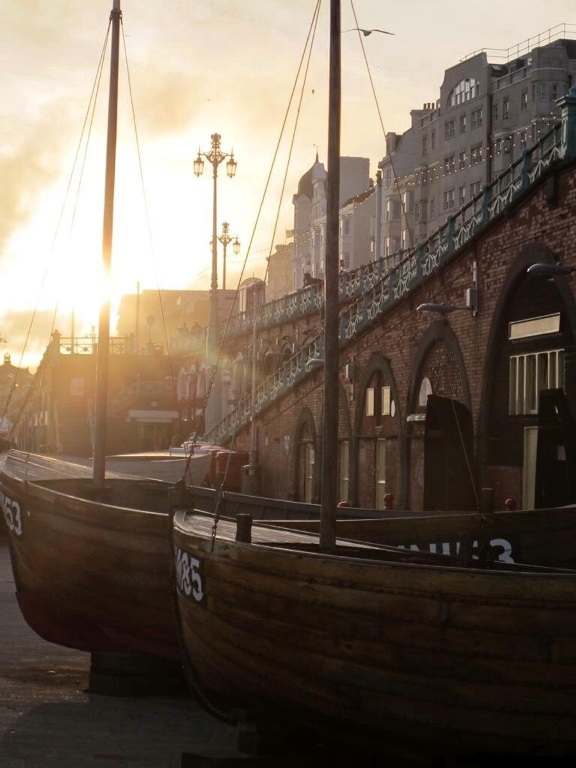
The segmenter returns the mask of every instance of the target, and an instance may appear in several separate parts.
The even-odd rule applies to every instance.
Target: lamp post
[[[238,254],[240,250],[240,243],[237,237],[233,238],[229,233],[229,222],[223,222],[222,227],[222,232],[218,239],[223,244],[223,259],[222,282],[222,289],[226,291],[226,250],[228,245],[232,242],[232,245],[234,254]]]
[[[200,148],[194,164],[194,172],[197,177],[202,174],[204,166],[204,158],[212,165],[213,173],[213,206],[212,229],[212,266],[208,325],[207,334],[206,361],[207,367],[214,368],[217,363],[218,333],[217,259],[217,188],[218,166],[226,160],[227,175],[231,178],[235,176],[237,165],[233,153],[226,153],[221,150],[221,135],[215,132],[211,137],[211,149],[207,152],[203,152]],[[213,370],[214,377],[211,394],[207,404],[205,416],[205,432],[213,427],[221,418],[220,378],[217,370]]]

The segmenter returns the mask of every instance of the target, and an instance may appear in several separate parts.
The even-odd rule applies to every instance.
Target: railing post
[[[562,143],[564,146],[564,158],[576,157],[576,86],[573,86],[565,96],[557,100],[557,104],[561,107],[562,121]]]
[[[449,215],[447,219],[446,226],[446,236],[447,250],[447,254],[451,254],[454,249],[454,215]]]
[[[526,189],[530,182],[529,175],[529,171],[531,160],[531,154],[528,149],[522,149],[522,159],[521,182],[521,188],[522,190]]]
[[[486,224],[489,220],[489,214],[490,192],[490,184],[485,184],[483,188],[482,207],[482,222]]]

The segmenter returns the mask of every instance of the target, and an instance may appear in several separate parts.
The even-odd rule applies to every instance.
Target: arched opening
[[[408,402],[407,438],[403,462],[407,470],[402,499],[410,509],[449,510],[478,508],[477,475],[474,456],[474,433],[470,405],[469,385],[462,354],[457,338],[446,321],[439,321],[432,324],[422,338],[415,360]]]
[[[488,342],[480,406],[478,447],[482,462],[482,484],[493,489],[494,506],[502,509],[507,499],[512,499],[518,507],[528,508],[575,502],[573,486],[567,479],[570,469],[565,459],[567,441],[572,440],[567,433],[576,413],[576,384],[573,372],[576,366],[576,306],[565,277],[533,276],[527,274],[527,267],[535,263],[556,263],[557,257],[545,247],[534,243],[525,247],[510,269],[494,311]],[[551,389],[564,394],[561,406],[565,414],[555,427],[557,432],[566,431],[561,446],[555,437],[546,452],[538,446],[542,443],[541,402],[543,394]],[[552,451],[556,457],[553,468],[549,460]],[[549,422],[544,428],[549,431],[553,425]]]
[[[353,454],[355,466],[355,495],[359,506],[383,509],[387,506],[386,496],[390,494],[395,499],[399,492],[399,455],[400,421],[397,388],[389,362],[378,352],[370,360],[363,373],[355,419],[355,441]],[[361,467],[362,484],[357,482]],[[366,469],[372,467],[372,473]]]

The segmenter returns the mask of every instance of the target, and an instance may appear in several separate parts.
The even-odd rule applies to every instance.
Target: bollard
[[[386,493],[384,496],[384,509],[387,510],[393,510],[394,508],[394,495],[391,493]]]
[[[237,525],[236,536],[236,541],[247,543],[251,543],[251,530],[253,518],[251,514],[247,513],[239,513],[236,518]]]

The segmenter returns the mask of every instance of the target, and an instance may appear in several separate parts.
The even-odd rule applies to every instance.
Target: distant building
[[[294,240],[292,290],[301,289],[309,278],[322,279],[324,272],[324,265],[326,242],[326,230],[327,172],[316,156],[315,162],[300,180],[297,193],[293,196],[294,214]],[[367,249],[364,255],[364,264],[370,260],[369,242],[370,224],[369,217],[365,215],[366,208],[360,208],[353,201],[362,202],[359,198],[371,187],[369,175],[369,159],[360,157],[340,157],[340,206],[345,205],[346,229],[355,231],[355,239],[358,244],[354,257],[361,258],[360,242],[364,241]],[[359,221],[357,226],[351,225],[351,217],[357,212],[363,221]],[[340,258],[351,260],[353,256],[349,250],[341,251]],[[365,226],[365,235],[361,235],[361,228]],[[350,239],[346,248],[350,247]]]
[[[266,284],[262,279],[254,277],[244,279],[240,284],[239,289],[239,314],[244,315],[250,315],[260,306],[264,304],[266,300]]]
[[[161,353],[167,353],[182,334],[206,328],[208,323],[209,305],[209,290],[145,290],[139,293],[123,295],[118,311],[117,330],[119,335],[133,339],[136,352],[141,351]],[[237,296],[235,290],[218,290],[218,305],[221,324],[231,315],[239,310],[233,306]]]
[[[411,112],[411,127],[403,134],[388,133],[386,139],[386,154],[379,164],[381,184],[378,194],[380,204],[375,219],[375,256],[389,257],[394,264],[394,256],[427,238],[461,207],[482,193],[483,187],[519,157],[524,149],[536,143],[561,116],[556,100],[565,95],[571,86],[576,72],[576,40],[561,38],[551,41],[547,32],[542,45],[534,45],[535,38],[498,53],[499,64],[489,61],[486,50],[476,53],[446,70],[437,100]]]
[[[292,267],[294,248],[294,242],[276,245],[275,250],[268,258],[267,282],[266,295],[268,301],[281,298],[289,293],[293,290],[293,276]]]
[[[7,439],[11,432],[16,417],[21,408],[24,401],[30,395],[33,376],[28,370],[12,365],[10,353],[6,352],[3,359],[3,363],[0,367],[0,441]]]
[[[370,229],[371,221],[374,215],[374,189],[371,185],[368,189],[344,202],[340,209],[339,224],[339,259],[340,269],[346,271],[354,269],[367,263],[371,254],[371,236]]]

